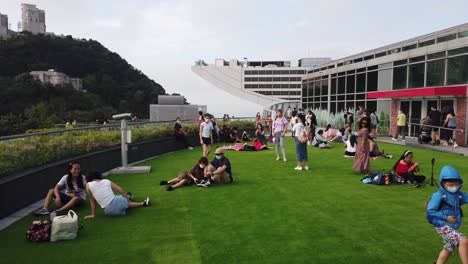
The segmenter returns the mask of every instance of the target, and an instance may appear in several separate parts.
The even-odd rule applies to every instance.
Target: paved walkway
[[[385,136],[381,136],[383,137],[377,137],[376,141],[381,142],[392,144],[396,144],[398,145],[405,146],[405,145],[412,148],[418,148],[437,151],[450,153],[468,156],[468,148],[466,147],[459,146],[455,148],[454,149],[451,145],[447,146],[440,145],[432,146],[431,144],[427,143],[420,144],[417,140],[417,138],[410,137],[406,137],[406,141],[405,143],[401,142],[401,138],[397,141],[393,141],[391,137]]]

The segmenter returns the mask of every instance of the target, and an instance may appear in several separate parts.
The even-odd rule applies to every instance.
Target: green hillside
[[[62,38],[43,35],[32,35],[24,33],[4,41],[0,41],[0,135],[15,133],[29,129],[42,128],[56,122],[63,122],[70,118],[74,118],[79,122],[86,122],[101,118],[105,118],[116,112],[131,112],[142,118],[148,118],[149,104],[157,102],[157,96],[165,93],[163,87],[135,68],[117,54],[110,51],[98,42],[94,40],[77,40],[69,36]],[[71,77],[83,78],[83,87],[88,93],[73,90],[69,85],[55,87],[49,84],[42,84],[30,77],[27,73],[31,71],[49,69],[64,73]]]

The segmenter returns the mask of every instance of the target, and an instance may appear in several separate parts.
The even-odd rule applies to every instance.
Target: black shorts
[[[202,137],[203,144],[207,145],[211,145],[212,144],[211,139],[212,138],[208,138]]]
[[[59,192],[60,199],[63,205],[67,204],[72,198],[72,197],[62,192]],[[83,199],[79,198],[79,200],[77,204],[75,205],[78,206],[82,205],[86,202]]]

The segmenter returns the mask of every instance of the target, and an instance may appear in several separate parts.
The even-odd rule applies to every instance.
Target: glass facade
[[[330,113],[336,113],[351,109],[356,109],[359,105],[371,109],[377,109],[378,105],[376,100],[367,99],[367,92],[393,90],[452,85],[468,84],[468,46],[424,55],[366,67],[353,70],[348,65],[342,64],[346,71],[338,71],[328,75],[318,76],[303,80],[302,99],[303,106],[307,109],[329,106]],[[402,50],[407,50],[432,44],[451,40],[461,34],[451,34],[442,37],[406,46]],[[322,78],[331,78],[328,86],[328,79],[324,80]],[[380,53],[375,57],[382,57]]]

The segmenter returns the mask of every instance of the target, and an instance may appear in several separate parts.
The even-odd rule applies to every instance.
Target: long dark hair
[[[78,161],[73,161],[68,164],[68,169],[67,184],[69,188],[73,190],[74,189],[73,185],[72,180],[73,177],[71,173],[71,169],[73,168],[73,165],[80,165]],[[78,188],[83,189],[84,189],[84,185],[82,175],[80,170],[80,174],[78,176],[77,180],[77,184]]]
[[[356,137],[357,136],[353,134],[351,135],[349,140],[352,147],[353,147],[355,146],[357,142]]]
[[[359,129],[363,128],[362,122],[363,123],[365,120],[366,122],[366,127],[369,131],[370,123],[370,119],[368,117],[364,117],[360,119],[359,122]]]
[[[90,174],[86,176],[86,180],[87,182],[91,182],[96,179],[102,179],[102,174],[98,172],[91,172]]]
[[[328,124],[325,130],[326,133],[331,127],[331,126],[332,125]]]
[[[393,167],[393,171],[395,170],[399,162],[405,158],[410,154],[412,154],[414,153],[410,150],[405,150],[401,156],[394,165]]]

